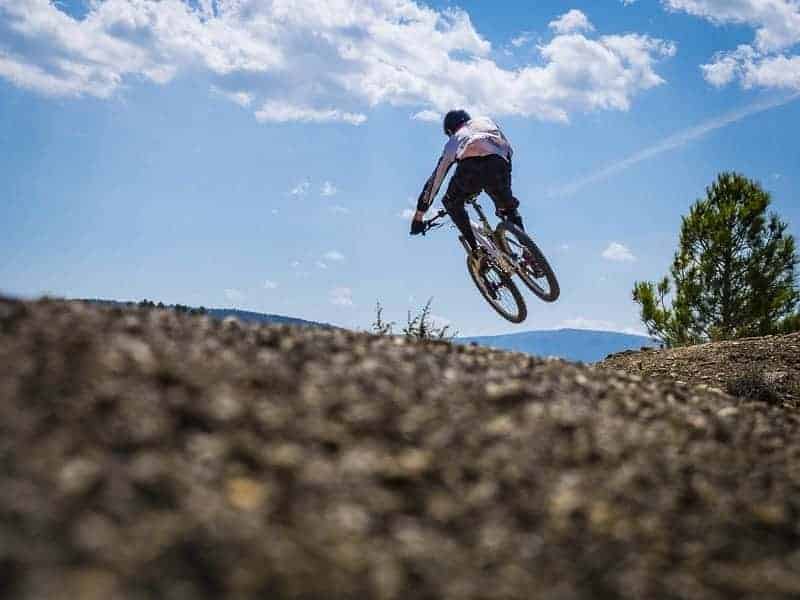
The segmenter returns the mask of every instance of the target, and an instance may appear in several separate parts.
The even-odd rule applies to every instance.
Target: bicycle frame
[[[471,206],[476,212],[480,222],[478,223],[470,219],[470,224],[473,230],[476,240],[480,246],[484,248],[489,255],[491,260],[507,274],[511,275],[516,272],[517,268],[506,256],[499,248],[495,240],[495,231],[491,226],[482,208],[477,201],[477,195],[464,203]],[[470,250],[465,240],[460,236],[459,238],[467,253],[469,254]]]

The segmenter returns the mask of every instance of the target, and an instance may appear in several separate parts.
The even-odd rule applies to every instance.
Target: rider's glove
[[[424,222],[420,220],[413,219],[411,225],[410,235],[418,235],[424,233],[426,228]]]

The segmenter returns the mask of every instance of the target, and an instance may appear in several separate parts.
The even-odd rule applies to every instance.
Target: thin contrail
[[[758,102],[726,114],[668,137],[648,148],[641,150],[630,156],[564,186],[554,188],[549,191],[549,197],[569,196],[574,194],[582,188],[586,186],[606,179],[612,175],[625,170],[643,161],[665,152],[682,146],[711,132],[755,114],[774,108],[785,105],[800,97],[800,93],[796,93],[786,97]]]

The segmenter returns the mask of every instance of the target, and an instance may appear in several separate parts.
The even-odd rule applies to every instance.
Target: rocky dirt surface
[[[394,599],[641,599],[798,598],[800,588],[800,414],[763,403],[745,403],[713,390],[651,381],[613,370],[584,367],[473,347],[415,343],[336,330],[242,325],[162,311],[127,311],[51,301],[23,303],[0,299],[0,599],[174,599],[249,598],[329,600]]]
[[[649,349],[625,352],[609,356],[599,366],[611,369],[617,369],[650,379],[671,380],[698,385],[707,385],[726,391],[741,378],[761,377],[775,396],[773,403],[789,408],[800,409],[800,332],[790,335],[753,338],[699,345],[660,351]]]

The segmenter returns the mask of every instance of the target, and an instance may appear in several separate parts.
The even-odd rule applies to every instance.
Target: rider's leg
[[[477,167],[476,159],[466,159],[458,163],[456,171],[451,179],[446,193],[443,199],[443,204],[452,220],[456,225],[472,251],[476,251],[478,247],[465,206],[465,202],[481,191],[480,182],[480,173]]]
[[[494,156],[487,159],[484,176],[485,180],[484,186],[487,193],[492,199],[495,204],[497,216],[513,223],[524,230],[522,218],[518,211],[519,202],[513,195],[511,188],[511,164],[499,156]]]
[[[473,231],[469,221],[469,217],[465,207],[465,200],[462,198],[452,198],[448,192],[443,199],[443,203],[445,208],[467,243],[470,248],[473,252],[477,250],[477,242]]]

